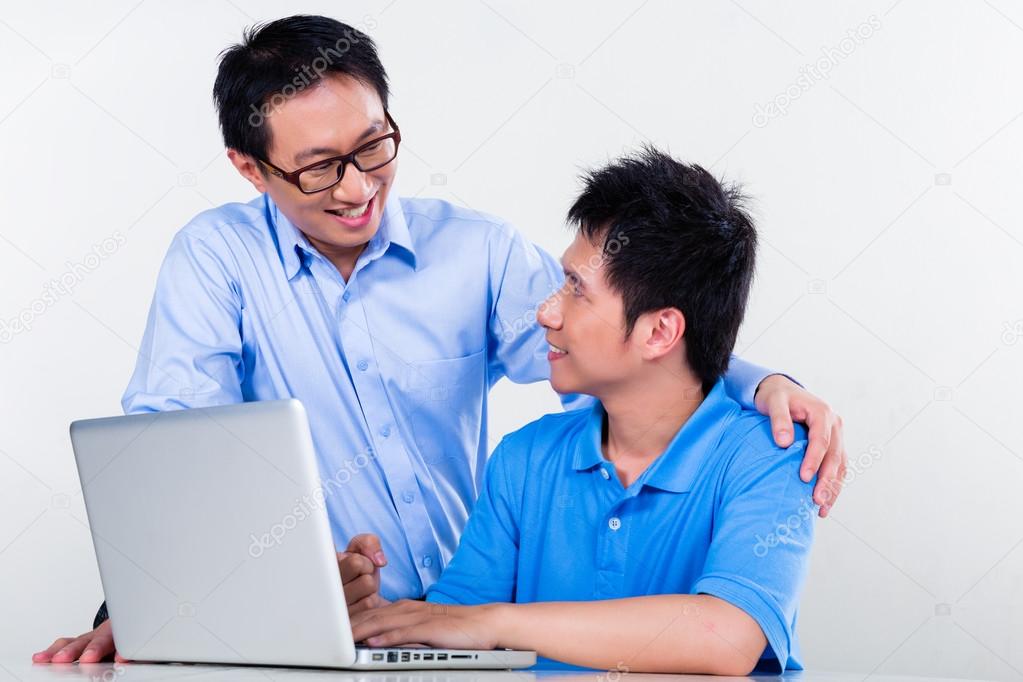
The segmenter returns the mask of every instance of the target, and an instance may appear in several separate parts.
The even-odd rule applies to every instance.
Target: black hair
[[[568,219],[591,243],[602,244],[602,263],[607,284],[623,297],[627,339],[640,314],[669,307],[679,308],[686,320],[684,337],[688,366],[702,381],[705,393],[725,373],[745,311],[754,274],[757,237],[753,222],[745,207],[746,199],[738,185],[723,185],[701,166],[682,163],[651,146],[645,146],[638,153],[627,155],[583,176],[584,188],[568,212]]]
[[[271,140],[267,116],[289,98],[311,86],[327,74],[344,74],[376,90],[386,110],[389,96],[387,76],[378,56],[375,44],[369,36],[346,24],[324,16],[296,15],[250,27],[244,32],[242,42],[222,51],[213,93],[225,146],[256,158],[265,159]]]

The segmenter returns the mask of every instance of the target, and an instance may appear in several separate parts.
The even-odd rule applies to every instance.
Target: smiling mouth
[[[567,351],[549,343],[549,350],[554,353],[563,355],[568,353]]]
[[[362,206],[351,209],[346,209],[326,210],[330,214],[345,218],[356,218],[361,217],[365,214],[369,207],[369,203],[368,202]]]
[[[359,206],[343,209],[327,209],[324,211],[336,216],[350,219],[363,217],[371,207],[376,196],[375,194],[369,201]]]

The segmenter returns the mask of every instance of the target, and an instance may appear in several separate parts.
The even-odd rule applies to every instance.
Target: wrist
[[[781,385],[781,382],[789,380],[782,374],[777,373],[773,374],[770,374],[762,379],[755,390],[754,397],[759,396],[761,389],[768,388],[769,390],[772,386]]]
[[[517,648],[513,643],[516,639],[516,627],[517,605],[506,603],[491,603],[478,606],[480,615],[487,632],[491,633],[492,640],[490,643],[493,648]]]

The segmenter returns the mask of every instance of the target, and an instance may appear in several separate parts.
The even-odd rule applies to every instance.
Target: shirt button
[[[357,366],[360,371],[366,371],[369,365],[368,361],[363,359],[358,361]]]
[[[621,526],[621,520],[617,517],[612,517],[608,523],[609,528],[613,531],[617,531]]]
[[[389,425],[384,425],[380,430],[380,432],[381,436],[385,437],[385,438],[389,436],[391,432],[391,429]]]
[[[351,297],[351,292],[349,291],[345,291],[342,297],[345,302],[349,301]]]
[[[600,470],[602,476],[605,480],[609,480],[610,476],[609,471],[608,473],[607,469],[602,467]]]
[[[414,494],[410,491],[404,491],[402,494],[402,498],[405,503],[411,504],[414,500]]]
[[[423,557],[422,562],[423,566],[429,569],[432,565],[432,557],[428,555]]]

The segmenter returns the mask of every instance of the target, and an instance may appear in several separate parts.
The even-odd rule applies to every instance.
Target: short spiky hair
[[[757,235],[738,185],[723,185],[701,166],[682,163],[647,145],[641,150],[583,175],[584,188],[568,212],[568,220],[592,243],[602,245],[603,271],[609,286],[623,297],[627,336],[631,333],[640,314],[672,306],[680,310],[686,318],[685,338],[687,363],[708,391],[727,369],[747,303],[754,273]]]
[[[351,26],[325,16],[295,15],[252,27],[245,31],[242,42],[221,52],[213,93],[225,146],[264,160],[271,141],[267,118],[277,105],[314,84],[325,75],[340,74],[349,76],[373,88],[387,109],[389,92],[387,77],[371,38]]]

